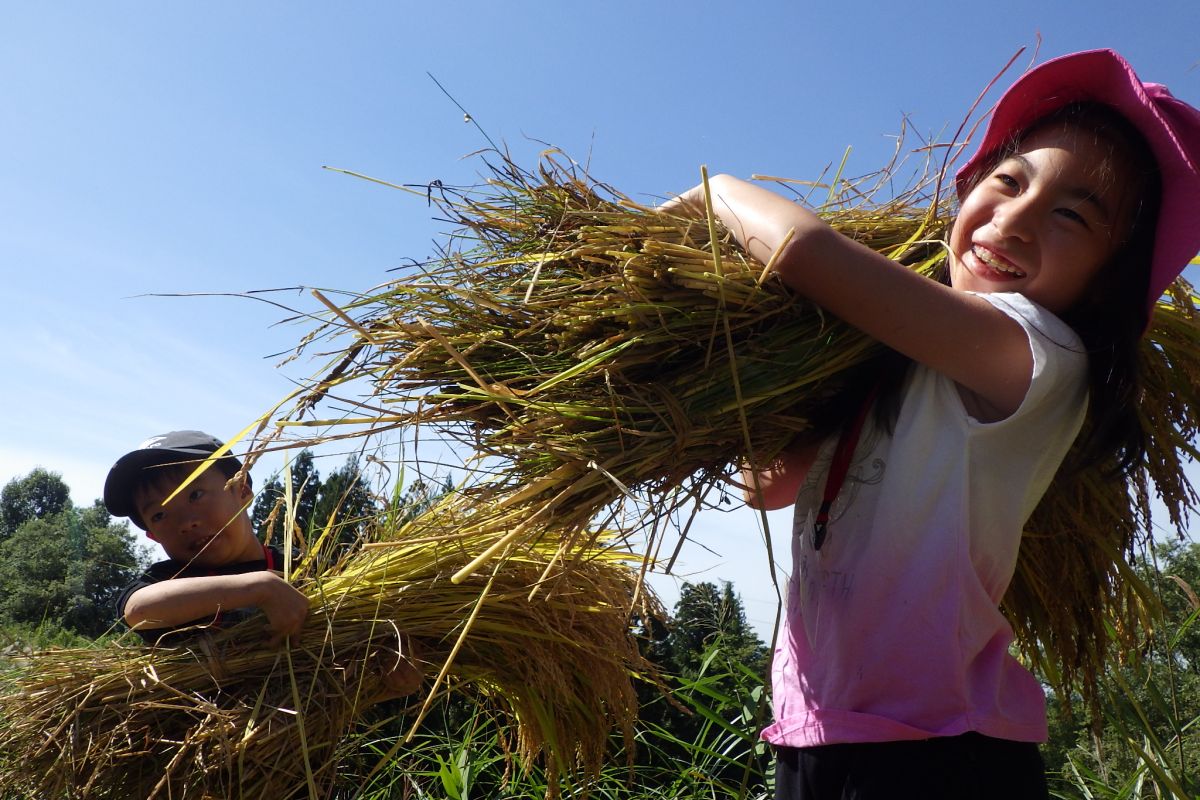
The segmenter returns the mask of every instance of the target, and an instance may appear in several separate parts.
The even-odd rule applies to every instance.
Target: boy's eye
[[[154,523],[160,522],[164,516],[163,512],[156,512],[149,517],[149,522]]]
[[[189,494],[189,499],[194,502],[202,498],[204,494],[204,490],[200,489],[195,489]]]

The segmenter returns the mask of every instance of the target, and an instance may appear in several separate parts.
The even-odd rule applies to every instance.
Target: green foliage
[[[766,669],[767,649],[746,622],[743,605],[728,581],[719,588],[709,581],[696,584],[683,583],[667,644],[667,665],[678,675],[687,676],[698,674],[704,662],[711,659],[714,653],[729,663],[741,664],[754,669]]]
[[[367,485],[356,459],[351,455],[342,467],[333,471],[320,484],[318,498],[314,508],[314,521],[318,528],[323,528],[333,522],[336,526],[336,541],[343,546],[349,546],[359,539],[366,525],[374,519],[378,508],[374,497]]]
[[[754,718],[757,698],[764,692],[762,676],[742,667],[736,675],[719,672],[714,665],[730,661],[713,652],[700,679],[675,682],[676,692],[704,722],[684,737],[669,728],[650,723],[640,724],[629,743],[614,735],[612,756],[598,776],[576,776],[557,787],[562,797],[596,800],[697,800],[719,798],[763,799],[770,796],[766,747],[757,737],[760,722]],[[345,771],[347,797],[375,800],[402,798],[509,800],[547,797],[551,790],[542,769],[513,761],[506,731],[487,708],[452,697],[438,705],[412,741],[399,747],[403,720],[374,728],[362,738],[361,766]],[[739,708],[735,699],[712,687],[739,683],[738,693],[751,701]]]
[[[770,755],[757,735],[766,717],[762,663],[765,649],[745,628],[739,601],[729,585],[685,585],[672,622],[645,646],[669,671],[670,699],[652,690],[645,693],[642,719],[632,745],[614,738],[611,764],[592,782],[561,787],[563,796],[631,800],[698,800],[702,798],[766,798],[771,790]],[[1161,585],[1167,614],[1142,659],[1111,672],[1105,686],[1102,731],[1096,739],[1085,720],[1052,716],[1052,741],[1046,752],[1053,796],[1071,800],[1138,800],[1142,798],[1200,797],[1197,774],[1200,762],[1200,611],[1194,610],[1193,588],[1200,585],[1200,547],[1175,545],[1159,550]],[[412,745],[401,750],[396,761],[380,769],[362,796],[367,800],[400,797],[512,798],[545,796],[547,788],[538,770],[523,770],[507,763],[502,737],[485,710],[459,710],[436,726],[427,726]],[[387,751],[392,740],[383,739],[374,744],[380,754]]]
[[[436,721],[418,738],[407,755],[414,767],[407,776],[411,786],[423,788],[426,796],[460,800],[524,797],[529,795],[515,793],[522,784],[527,791],[536,786],[539,793],[544,794],[545,782],[534,770],[514,776],[504,740],[504,733],[494,717],[482,706],[467,706],[460,701],[449,700],[435,715]]]
[[[352,455],[341,468],[335,470],[323,480],[315,465],[312,451],[302,450],[291,463],[290,470],[293,498],[291,507],[296,527],[307,541],[313,541],[333,522],[335,527],[330,538],[326,540],[325,547],[335,549],[349,546],[359,538],[365,525],[374,519],[378,506],[364,479],[357,461]],[[284,504],[285,487],[277,474],[271,477],[257,496],[251,512],[251,521],[258,536],[264,541],[282,542],[287,511]]]
[[[672,618],[664,628],[655,620],[647,622],[645,653],[662,671],[669,682],[686,683],[716,674],[726,676],[725,682],[713,687],[728,697],[736,697],[742,681],[738,676],[743,668],[761,676],[767,669],[767,649],[746,622],[742,603],[727,581],[721,588],[709,581],[696,584],[683,584]],[[694,733],[702,723],[692,714],[668,703],[654,703],[654,692],[648,689],[643,692],[643,719],[671,728],[682,735]]]
[[[763,682],[768,660],[768,650],[746,622],[743,605],[728,581],[721,585],[706,582],[683,585],[665,638],[654,645],[649,654],[665,673],[674,703],[664,698],[648,700],[641,715],[647,727],[646,744],[637,762],[647,768],[658,765],[661,781],[675,776],[678,762],[691,763],[691,769],[676,779],[722,786],[724,791],[746,788],[765,772],[769,759],[757,735],[768,713]]]
[[[3,500],[5,519],[18,523],[0,543],[0,622],[39,628],[47,626],[90,638],[101,636],[116,622],[115,600],[124,587],[133,581],[143,568],[146,556],[124,523],[116,524],[99,501],[87,508],[77,508],[69,504],[69,490],[58,475],[38,469],[23,478],[11,480],[5,488]]]
[[[764,675],[765,648],[746,625],[741,603],[730,585],[701,584],[685,586],[673,622],[655,629],[659,636],[645,646],[660,657],[661,668],[675,672],[665,676],[671,696],[652,688],[645,692],[641,719],[629,741],[614,733],[611,758],[600,774],[589,779],[577,776],[557,788],[562,797],[598,800],[696,800],[718,798],[757,800],[770,796],[770,753],[758,736],[766,714]],[[487,708],[452,695],[436,705],[411,743],[397,745],[406,729],[401,707],[389,709],[399,716],[389,722],[374,723],[362,737],[360,765],[346,771],[347,795],[369,800],[400,798],[508,799],[546,797],[552,790],[540,768],[514,762],[509,734]],[[394,503],[399,513],[420,500],[436,498],[436,490],[412,486]]]
[[[715,640],[703,653],[694,676],[670,678],[671,698],[683,708],[668,706],[665,697],[658,702],[672,710],[655,714],[655,703],[644,709],[643,728],[639,730],[636,762],[639,776],[650,785],[671,788],[663,797],[691,797],[695,796],[746,797],[765,796],[772,758],[767,745],[758,738],[769,712],[763,670],[739,661],[736,653]]]
[[[0,538],[8,538],[25,522],[35,519],[48,518],[68,509],[70,505],[69,489],[58,473],[54,473],[38,467],[22,478],[12,478],[0,493]]]
[[[1146,643],[1140,658],[1132,658],[1106,673],[1102,684],[1100,729],[1052,717],[1052,739],[1046,755],[1051,774],[1059,776],[1054,794],[1063,798],[1200,798],[1200,602],[1195,593],[1200,584],[1200,545],[1175,543],[1156,548],[1153,562],[1140,568],[1147,582],[1158,587],[1166,614],[1155,630],[1144,634]]]
[[[448,476],[439,484],[419,479],[411,483],[402,491],[396,493],[388,508],[389,515],[395,518],[389,520],[389,527],[396,527],[425,513],[441,498],[453,490],[453,484]]]
[[[29,519],[0,544],[0,619],[32,626],[51,623],[84,636],[95,637],[105,633],[116,621],[115,599],[122,589],[133,581],[142,569],[144,556],[139,551],[126,526],[113,524],[103,508],[80,509],[71,508],[44,518]]]
[[[305,448],[290,463],[291,490],[295,524],[301,532],[309,532],[320,490],[320,476],[315,466],[312,452]],[[282,512],[276,513],[274,521],[270,519],[273,511],[280,505],[285,495],[285,487],[278,475],[273,475],[258,493],[250,516],[255,530],[263,541],[282,541],[284,529],[284,516]]]
[[[49,621],[38,626],[33,626],[17,623],[0,623],[0,663],[18,658],[24,653],[52,648],[80,648],[96,645],[96,639],[68,630]]]

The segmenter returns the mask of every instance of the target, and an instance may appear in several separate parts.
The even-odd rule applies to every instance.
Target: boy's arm
[[[124,609],[124,619],[131,628],[143,630],[171,627],[214,616],[220,611],[251,607],[260,608],[266,615],[275,637],[287,637],[299,631],[308,613],[309,600],[274,572],[260,570],[241,574],[175,578],[143,586],[129,596]]]
[[[927,279],[835,231],[814,214],[794,202],[767,189],[726,175],[710,179],[713,212],[753,257],[765,263],[780,249],[775,269],[784,283],[879,341],[956,381],[985,400],[994,419],[1002,419],[1017,410],[1029,387],[1033,363],[1028,340],[1020,325],[983,299]],[[704,214],[704,186],[698,186],[662,206],[666,212]]]

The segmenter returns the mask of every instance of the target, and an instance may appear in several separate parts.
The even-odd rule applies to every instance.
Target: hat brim
[[[106,479],[103,492],[103,500],[106,508],[112,515],[128,517],[135,525],[143,530],[148,529],[135,505],[134,493],[138,486],[145,482],[145,470],[176,464],[188,464],[194,467],[214,454],[212,450],[185,448],[149,448],[132,451],[121,457],[110,470]],[[226,454],[215,463],[225,465],[230,474],[242,468],[241,462],[234,456]]]

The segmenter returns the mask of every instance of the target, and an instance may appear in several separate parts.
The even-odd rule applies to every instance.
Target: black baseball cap
[[[144,470],[175,464],[188,464],[195,466],[223,446],[223,442],[209,434],[194,429],[170,432],[149,438],[132,451],[119,458],[109,471],[104,486],[103,497],[106,508],[112,515],[127,517],[142,530],[147,529],[134,503],[134,491],[144,480]],[[230,477],[242,468],[241,462],[233,455],[227,453],[214,464]]]

